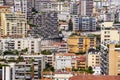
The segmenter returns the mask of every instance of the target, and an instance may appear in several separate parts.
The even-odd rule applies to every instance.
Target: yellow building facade
[[[96,37],[92,36],[70,36],[68,40],[68,51],[71,53],[86,52],[89,48],[91,48],[96,46]]]
[[[101,55],[102,53],[101,58],[101,74],[106,75],[120,75],[120,44],[119,46],[114,44],[110,44],[107,46],[106,46],[102,44],[101,47]]]
[[[118,48],[117,46],[116,48],[114,44],[110,44],[109,47],[109,75],[120,75],[120,47]]]
[[[6,7],[8,6],[4,7],[0,7],[0,36],[3,37],[11,37],[15,38],[13,37],[18,38],[22,38],[27,36],[27,32],[28,28],[27,21],[24,14],[22,13],[14,13],[10,11],[10,7]]]

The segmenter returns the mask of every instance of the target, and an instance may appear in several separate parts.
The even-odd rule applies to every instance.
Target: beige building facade
[[[111,27],[102,27],[101,30],[101,42],[110,41],[114,41],[118,42],[120,40],[120,36],[119,31],[117,28]]]
[[[106,45],[101,44],[101,55],[102,53],[101,58],[101,73],[105,75],[120,75],[120,47],[117,43],[117,45],[113,44],[109,44],[109,46],[104,46]]]
[[[27,21],[24,13],[18,12],[12,12],[12,10],[10,6],[0,6],[0,36],[4,38],[7,37],[18,38],[22,38],[27,36],[27,31],[29,27],[27,24]]]

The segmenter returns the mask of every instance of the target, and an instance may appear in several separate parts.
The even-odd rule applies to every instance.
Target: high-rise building
[[[4,4],[5,6],[9,6],[12,7],[14,13],[15,12],[20,12],[24,13],[27,18],[27,0],[4,0]]]
[[[84,16],[80,18],[79,25],[79,30],[82,31],[96,31],[96,18],[94,17],[90,17]]]
[[[53,11],[48,12],[50,11],[46,12],[44,12],[39,14],[39,13],[34,16],[33,19],[33,23],[36,27],[34,29],[35,34],[37,34],[41,36],[46,37],[52,38],[57,37],[59,36],[58,25],[58,21],[57,12]]]
[[[119,46],[120,48],[119,44],[115,44],[111,43],[112,44],[101,44],[101,74],[106,75],[120,75],[120,51],[119,53],[120,49]]]
[[[80,29],[79,24],[80,26],[79,21],[79,16],[77,15],[72,15],[73,28],[73,31],[79,31]]]
[[[72,15],[73,29],[73,31],[96,31],[96,25],[97,27],[96,18],[95,17],[91,17],[85,16],[80,17],[77,15]]]
[[[80,0],[79,3],[79,15],[82,16],[92,16],[93,10],[93,0]]]
[[[108,23],[102,24],[101,29],[101,42],[109,41],[108,42],[110,41],[119,42],[120,38],[119,29],[114,27],[109,26],[108,24],[111,24],[107,22]],[[106,27],[107,26],[109,27]]]
[[[25,18],[25,15],[21,13],[14,13],[10,12],[12,13],[0,13],[0,28],[1,32],[0,35],[3,37],[11,37],[15,38],[26,37],[27,36],[27,32],[28,28],[27,22]]]
[[[79,11],[78,8],[79,10],[78,6],[79,8],[79,3],[78,2],[74,2],[70,4],[70,13],[74,15],[77,15]]]

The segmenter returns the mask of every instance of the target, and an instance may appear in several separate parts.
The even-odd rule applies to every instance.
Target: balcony
[[[23,75],[16,75],[15,78],[24,79],[25,79],[25,76]]]
[[[16,71],[25,71],[25,68],[16,68]]]
[[[26,75],[26,79],[30,79],[32,77],[30,75]]]

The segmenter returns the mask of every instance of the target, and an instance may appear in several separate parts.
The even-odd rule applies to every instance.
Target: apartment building
[[[29,63],[26,64],[26,62],[20,62],[18,63],[11,63],[7,65],[9,66],[3,66],[2,69],[3,73],[2,74],[2,80],[32,80],[32,71],[33,73],[32,67],[33,65]]]
[[[17,12],[22,12],[26,14],[27,12],[27,0],[14,0],[14,11]]]
[[[3,0],[0,0],[0,6],[3,6],[4,2]]]
[[[84,17],[80,17],[79,25],[80,23],[79,28],[80,26],[80,31],[96,31],[96,25],[97,27],[96,22],[96,18],[94,17],[82,16]]]
[[[55,55],[55,63],[54,68],[57,70],[68,69],[72,69],[72,67],[75,67],[75,61],[76,55],[71,53],[67,53],[63,54],[64,53],[59,53]]]
[[[87,55],[86,54],[87,58],[87,66],[91,66],[92,67],[94,72],[93,75],[100,75],[101,74],[100,63],[100,58],[101,56],[99,51],[93,48],[91,48],[90,50],[89,48]]]
[[[65,41],[61,42],[57,42],[53,44],[53,45],[57,47],[57,52],[63,53],[67,53],[68,51],[68,46],[67,42],[63,42]]]
[[[101,27],[101,42],[112,41],[116,41],[117,43],[120,39],[119,29],[114,27],[103,27],[105,26]]]
[[[63,1],[65,2],[60,1],[62,2],[59,1],[57,2],[56,3],[56,9],[58,13],[58,19],[60,20],[64,20],[68,22],[70,18],[70,5],[73,4],[69,1]]]
[[[6,67],[5,65],[2,70],[3,70],[3,76],[4,80],[37,80],[42,78],[43,74],[42,75],[43,70],[46,66],[46,63],[49,63],[52,67],[54,64],[54,55],[31,55],[33,54],[29,55],[28,54],[26,55],[20,55],[22,56],[14,55],[5,55],[4,58],[9,63],[6,63]],[[1,64],[5,64],[5,62],[0,62]],[[20,60],[20,56],[21,58],[23,60]],[[0,58],[3,59],[3,57]]]
[[[52,66],[54,66],[54,55],[44,55],[45,61],[47,63],[51,65]]]
[[[10,6],[0,6],[0,13],[10,13],[12,11]]]
[[[80,25],[79,22],[79,16],[77,15],[72,15],[73,28],[73,31],[79,31],[80,30],[80,26],[79,28]]]
[[[71,35],[68,39],[68,52],[72,53],[71,52],[73,53],[84,52],[88,51],[89,48],[96,47],[96,37],[92,36],[80,36],[72,35],[74,36]]]
[[[80,17],[77,15],[72,15],[73,29],[73,31],[96,31],[96,26],[97,26],[96,22],[96,18],[95,17],[91,17],[85,16]]]
[[[3,0],[4,4],[2,5],[9,6],[10,6],[13,12],[19,12],[24,13],[24,14],[27,19],[27,0]]]
[[[66,31],[70,28],[69,27],[67,22],[59,22],[59,31]]]
[[[79,55],[81,56],[76,56],[76,64],[75,68],[78,69],[86,69],[86,56],[84,55]]]
[[[70,5],[70,13],[73,15],[77,15],[79,11],[79,7],[78,9],[79,5],[79,1],[74,1],[76,2],[72,2]]]
[[[67,53],[68,51],[68,46],[67,42],[63,41],[59,41],[47,40],[43,40],[41,43],[41,50],[50,50],[56,52]]]
[[[79,3],[79,15],[82,16],[87,16],[85,15],[89,16],[92,16],[93,10],[93,0],[80,0]]]
[[[23,57],[25,61],[29,61],[30,60],[33,64],[34,65],[33,68],[34,69],[32,75],[33,73],[33,79],[36,80],[41,79],[43,69],[45,68],[45,59],[43,55],[22,55],[22,57]]]
[[[3,37],[9,37],[18,38],[22,38],[27,36],[27,32],[28,28],[27,22],[25,18],[25,15],[21,13],[0,13],[0,28],[1,32],[0,35]]]
[[[94,68],[96,67],[100,67],[100,52],[99,51],[92,48],[88,50],[87,57],[87,66],[90,66]]]
[[[24,80],[24,79],[28,80],[32,79],[32,74],[33,70],[32,69],[33,65],[29,63],[26,64],[26,62],[21,62],[17,64],[15,64],[13,71],[14,72],[15,70],[15,73],[12,73],[16,75],[13,77],[16,77],[12,80],[20,80],[20,79]]]
[[[37,38],[38,39],[32,38],[25,38],[13,39],[9,38],[7,39],[0,39],[0,41],[1,47],[0,47],[2,51],[11,50],[16,50],[21,51],[27,48],[28,52],[27,50],[27,54],[34,53],[39,53],[40,51],[40,43],[41,39]]]
[[[58,32],[58,21],[57,12],[53,11],[48,12],[50,11],[46,12],[44,12],[39,14],[39,13],[35,15],[34,14],[33,20],[33,24],[38,27],[34,28],[35,29],[31,31],[34,31],[34,34],[37,34],[44,37],[44,38],[48,38],[48,35],[50,39],[51,38],[58,37],[59,32],[58,34],[59,30]]]
[[[103,43],[102,45],[101,43],[101,74],[106,75],[120,75],[120,53],[119,50],[120,52],[119,44],[112,44],[114,43],[107,44]]]

